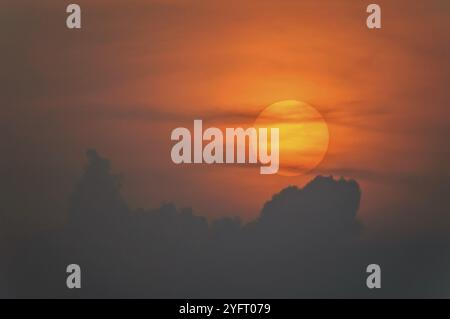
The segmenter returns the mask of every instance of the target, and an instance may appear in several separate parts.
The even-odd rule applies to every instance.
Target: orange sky
[[[52,172],[49,179],[64,186],[50,192],[69,191],[80,172],[85,148],[92,147],[111,160],[114,168],[124,176],[124,190],[131,207],[154,207],[164,201],[172,201],[181,206],[192,206],[197,213],[209,216],[237,215],[247,220],[255,217],[265,201],[284,187],[293,184],[301,186],[318,173],[355,178],[362,185],[363,199],[360,217],[373,230],[385,227],[408,229],[428,224],[448,226],[450,222],[441,223],[438,213],[429,219],[416,209],[436,199],[429,189],[443,186],[449,175],[448,164],[449,71],[450,5],[449,1],[378,1],[382,8],[383,29],[369,31],[365,25],[367,1],[94,1],[80,0],[83,16],[82,31],[70,31],[64,28],[65,4],[52,1],[29,2],[26,11],[13,0],[0,17],[9,28],[0,29],[6,39],[2,56],[6,78],[1,83],[5,87],[4,104],[11,106],[3,112],[11,135],[25,145],[8,145],[10,162],[29,153],[42,170]],[[259,175],[259,168],[220,166],[176,166],[170,160],[170,131],[177,126],[191,127],[194,119],[203,119],[205,126],[251,126],[259,112],[272,103],[287,99],[296,99],[314,106],[327,121],[330,133],[329,151],[321,165],[308,176],[292,177]],[[417,223],[410,221],[423,217],[424,222]],[[24,179],[35,175],[24,172]]]

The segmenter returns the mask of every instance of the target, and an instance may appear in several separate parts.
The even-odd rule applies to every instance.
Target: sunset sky
[[[302,186],[318,174],[356,179],[362,187],[362,200],[359,217],[371,236],[424,233],[439,234],[450,230],[449,201],[449,156],[450,2],[446,0],[422,1],[376,1],[382,8],[382,30],[369,30],[366,25],[368,1],[282,1],[246,0],[211,1],[77,0],[82,9],[82,30],[70,30],[65,27],[67,1],[7,1],[0,13],[1,100],[2,192],[8,205],[7,217],[15,226],[8,231],[17,232],[62,225],[66,214],[55,215],[48,207],[64,208],[84,165],[86,149],[93,148],[110,160],[114,171],[123,175],[125,197],[131,207],[157,207],[163,202],[172,202],[181,207],[190,206],[198,214],[210,217],[238,216],[246,222],[256,217],[265,201],[288,185]],[[292,99],[312,105],[325,119],[329,132],[329,147],[323,161],[309,174],[294,177],[259,174],[259,167],[221,165],[175,165],[170,158],[172,129],[180,126],[192,128],[194,119],[202,119],[205,126],[232,127],[251,127],[260,112],[273,103]]]

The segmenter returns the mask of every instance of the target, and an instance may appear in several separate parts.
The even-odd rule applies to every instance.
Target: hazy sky
[[[65,26],[65,1],[8,1],[0,12],[1,101],[3,194],[7,204],[7,218],[19,228],[49,227],[64,222],[65,216],[47,208],[64,208],[85,161],[85,149],[92,148],[111,160],[114,170],[124,175],[124,192],[131,207],[154,207],[167,200],[182,206],[192,206],[197,213],[209,216],[236,215],[248,220],[257,215],[264,202],[286,185],[303,185],[318,173],[355,178],[362,186],[362,206],[359,216],[368,229],[378,234],[413,231],[436,232],[448,230],[450,226],[448,195],[450,176],[448,167],[449,149],[448,135],[450,62],[450,3],[446,1],[376,1],[382,8],[382,30],[368,30],[365,24],[367,1],[106,1],[78,0],[82,10],[82,30],[68,30]],[[194,119],[203,119],[206,125],[251,126],[259,112],[272,103],[287,99],[296,99],[313,105],[326,119],[330,133],[329,151],[321,165],[306,177],[260,176],[258,168],[219,166],[176,166],[170,160],[170,131],[177,126],[191,126]]]

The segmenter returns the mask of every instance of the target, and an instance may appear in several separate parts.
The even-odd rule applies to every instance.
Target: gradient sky
[[[448,191],[450,180],[448,126],[450,94],[448,88],[450,77],[450,3],[445,0],[423,1],[376,1],[382,8],[382,30],[368,30],[365,24],[367,1],[234,1],[108,1],[78,0],[82,10],[82,30],[68,30],[65,26],[65,1],[19,1],[6,0],[0,13],[1,115],[2,174],[5,178],[2,187],[12,231],[56,226],[64,222],[65,214],[54,215],[54,207],[63,209],[85,162],[84,153],[87,148],[94,148],[111,160],[114,170],[124,175],[124,194],[132,207],[154,207],[165,201],[172,201],[181,206],[192,206],[196,213],[212,217],[230,215],[248,220],[256,216],[265,201],[284,187],[292,184],[301,186],[317,174],[352,177],[360,183],[363,195],[360,218],[370,233],[379,235],[402,233],[438,233],[450,230]],[[266,106],[284,99],[296,99],[313,105],[327,121],[330,133],[329,150],[323,162],[310,175],[294,177],[262,176],[256,167],[204,166],[176,166],[170,160],[170,131],[177,126],[191,126],[194,119],[204,119],[204,125],[250,126]]]

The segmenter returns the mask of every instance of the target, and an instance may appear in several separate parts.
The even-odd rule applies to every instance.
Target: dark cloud
[[[115,105],[92,105],[81,108],[83,109],[73,107],[63,111],[53,110],[53,112],[70,113],[74,116],[80,116],[125,121],[146,121],[150,122],[183,123],[191,124],[194,119],[200,119],[212,123],[238,125],[253,123],[258,117],[265,106],[255,107],[246,106],[244,110],[235,110],[239,105],[230,106],[230,109],[211,105],[207,107],[199,113],[189,112],[184,112],[177,110],[178,107],[168,107],[164,108],[150,105],[130,105],[126,108],[120,105]],[[327,124],[344,126],[361,129],[377,131],[382,130],[373,125],[367,124],[367,120],[375,118],[390,115],[389,111],[377,109],[366,109],[358,111],[346,110],[346,111],[341,110],[358,102],[353,102],[346,105],[340,105],[340,108],[321,106],[316,106],[323,114],[326,120]],[[312,118],[302,118],[301,122],[314,122],[318,120],[322,121],[322,118],[310,117]],[[281,119],[283,123],[298,122],[298,119],[291,119],[283,117]],[[278,118],[272,117],[267,120],[276,121]]]
[[[121,195],[121,176],[112,173],[109,161],[90,149],[87,153],[88,163],[70,199],[70,216],[65,228],[55,232],[42,234],[16,244],[7,270],[0,274],[8,279],[5,297],[166,297],[170,298],[219,297],[276,297],[443,297],[449,293],[449,284],[443,279],[450,264],[450,256],[443,241],[439,244],[426,241],[403,243],[399,242],[365,241],[361,239],[362,228],[357,217],[361,194],[357,181],[319,176],[302,188],[292,186],[284,189],[265,204],[259,217],[252,222],[244,224],[238,219],[226,218],[208,222],[205,218],[195,215],[190,208],[178,209],[173,203],[166,203],[153,210],[142,209],[130,210]],[[371,292],[365,287],[366,266],[371,263],[381,264],[383,272],[383,289]],[[82,290],[69,290],[65,288],[65,267],[72,262],[82,266]]]

